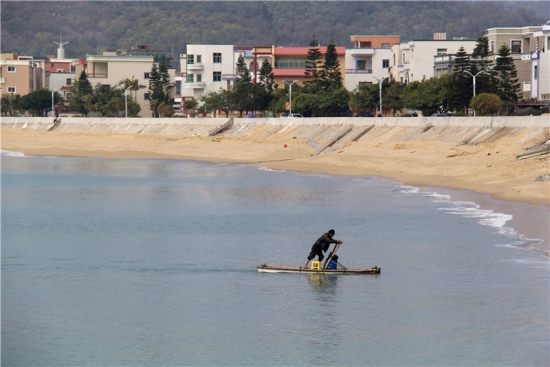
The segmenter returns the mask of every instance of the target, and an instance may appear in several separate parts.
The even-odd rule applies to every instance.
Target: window
[[[382,62],[382,67],[384,68],[388,68],[389,66],[389,59],[383,59]]]
[[[144,99],[147,100],[151,99],[150,98],[150,97],[149,93],[145,93],[144,95]]]
[[[8,66],[8,72],[16,72],[16,67],[14,66]]]
[[[201,55],[197,55],[196,59],[197,63],[201,63],[202,61],[202,57]]]
[[[406,63],[406,54],[404,53],[402,53],[402,63]]]
[[[76,66],[72,65],[71,64],[70,71],[71,69],[71,73],[75,73],[76,71]]]
[[[190,65],[194,64],[194,55],[187,55],[187,64]]]
[[[221,81],[221,72],[213,72],[213,80],[214,82],[218,82]]]
[[[71,93],[66,93],[66,99],[69,100],[71,99]]]
[[[278,57],[275,61],[275,68],[278,69],[304,69],[305,67],[306,57]]]
[[[387,49],[391,48],[389,43],[382,43],[382,48]]]
[[[521,45],[522,41],[520,40],[512,40],[510,50],[511,48],[511,53],[521,53]]]
[[[144,75],[144,79],[149,79],[150,77],[150,73],[149,72],[145,72]]]
[[[360,70],[366,70],[366,60],[357,60],[357,69]]]
[[[71,78],[67,78],[66,81],[66,85],[68,86],[72,85],[72,80]]]
[[[220,53],[213,53],[213,63],[221,63],[222,61],[222,54]]]
[[[538,66],[536,65],[535,64],[533,74],[534,80],[537,80],[538,78]]]
[[[193,83],[194,81],[194,74],[187,74],[187,78],[186,82],[189,83]]]
[[[16,93],[16,87],[8,87],[8,93]]]
[[[494,54],[495,50],[494,51],[495,45],[495,41],[490,41],[490,52]]]
[[[197,75],[196,81],[198,82],[202,82],[202,74],[197,74],[196,77]]]
[[[437,51],[437,55],[446,55],[447,53],[447,49],[445,48],[438,48]]]

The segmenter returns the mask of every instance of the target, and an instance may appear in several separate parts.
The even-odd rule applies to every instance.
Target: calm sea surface
[[[549,258],[528,248],[532,242],[505,225],[510,217],[475,205],[378,178],[356,178],[307,175],[241,166],[162,160],[116,160],[28,157],[2,152],[2,280],[2,366],[390,366],[549,366]],[[260,264],[302,266],[313,242],[331,227],[344,242],[339,251],[340,261],[348,267],[382,267],[381,275],[344,276],[258,273],[255,267]]]

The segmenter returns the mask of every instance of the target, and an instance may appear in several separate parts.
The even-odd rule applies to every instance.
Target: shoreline
[[[550,212],[550,181],[534,182],[535,175],[549,173],[550,163],[532,158],[520,161],[514,160],[519,148],[509,149],[514,143],[511,139],[503,138],[498,142],[482,146],[460,147],[452,143],[428,141],[418,142],[405,141],[401,143],[376,137],[364,142],[351,142],[340,150],[317,154],[305,139],[298,139],[294,136],[264,137],[266,128],[259,127],[246,137],[193,137],[173,135],[150,135],[68,132],[49,132],[37,130],[11,129],[2,129],[2,150],[22,153],[32,156],[51,156],[89,158],[128,159],[171,159],[220,163],[244,164],[294,172],[321,173],[339,176],[378,176],[418,188],[422,191],[434,191],[440,194],[450,195],[452,201],[473,201],[482,208],[514,216],[505,226],[512,227],[526,238],[539,238],[544,241],[533,249],[550,257],[550,235],[548,227]],[[515,139],[523,145],[528,144],[528,140],[520,135]]]

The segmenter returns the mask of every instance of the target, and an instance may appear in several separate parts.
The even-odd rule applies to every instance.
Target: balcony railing
[[[206,87],[206,83],[204,82],[186,82],[185,84],[185,88],[201,89]]]
[[[204,64],[202,63],[195,63],[193,64],[187,64],[187,70],[200,70],[204,69]]]
[[[348,74],[372,74],[372,69],[345,69],[345,73]]]
[[[88,73],[87,76],[89,78],[108,78],[108,73]]]

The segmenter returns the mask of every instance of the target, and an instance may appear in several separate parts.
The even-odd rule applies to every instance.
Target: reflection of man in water
[[[323,252],[326,252],[328,250],[331,243],[335,243],[339,244],[344,243],[340,240],[333,239],[335,232],[333,228],[320,237],[311,248],[311,251],[303,267],[305,270],[307,267],[309,262],[317,256],[318,256],[319,261],[322,261],[324,257]]]

